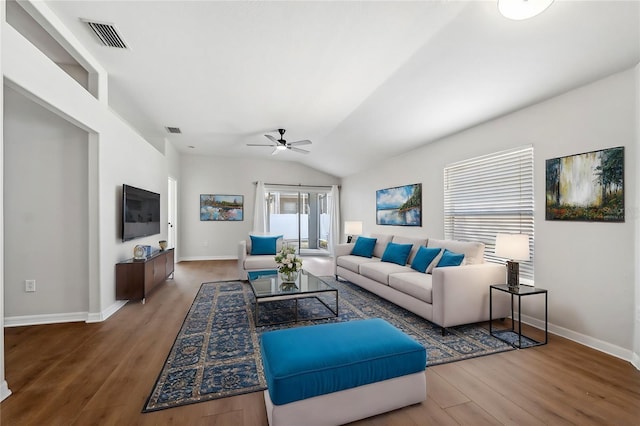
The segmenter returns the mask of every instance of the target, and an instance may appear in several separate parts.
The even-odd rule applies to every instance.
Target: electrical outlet
[[[36,280],[25,280],[25,292],[35,292],[36,290]]]

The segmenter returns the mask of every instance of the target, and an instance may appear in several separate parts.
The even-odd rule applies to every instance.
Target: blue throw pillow
[[[452,252],[446,249],[445,249],[443,254],[441,258],[436,267],[440,267],[459,266],[462,262],[464,258],[464,254],[460,254]]]
[[[371,258],[374,250],[377,239],[375,238],[371,238],[359,236],[356,241],[351,253],[353,255],[364,257]]]
[[[255,236],[251,235],[251,255],[276,255],[277,241],[283,235],[273,236]]]
[[[412,248],[412,244],[401,244],[389,242],[386,247],[385,251],[381,259],[382,262],[386,262],[395,263],[402,266],[406,265],[409,256]]]
[[[440,248],[429,248],[422,245],[418,250],[411,264],[411,268],[420,272],[425,273],[428,267],[431,263],[437,256],[441,250]]]

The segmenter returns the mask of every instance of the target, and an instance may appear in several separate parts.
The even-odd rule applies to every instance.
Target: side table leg
[[[549,343],[548,342],[548,302],[547,298],[548,294],[547,292],[544,293],[545,299],[545,344]]]
[[[518,312],[518,329],[519,343],[518,348],[521,349],[522,347],[522,331],[521,312],[521,298],[519,295],[518,300],[519,309]]]
[[[489,327],[490,335],[493,335],[492,330],[492,324],[493,320],[492,311],[492,287],[490,287],[490,297],[489,302],[490,302],[489,306],[490,310],[489,323]]]

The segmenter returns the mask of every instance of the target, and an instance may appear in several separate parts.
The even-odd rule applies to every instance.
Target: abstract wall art
[[[624,197],[624,146],[546,160],[546,220],[624,222],[625,218]]]

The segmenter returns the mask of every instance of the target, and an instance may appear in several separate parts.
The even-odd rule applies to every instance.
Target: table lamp
[[[527,261],[530,259],[529,244],[529,236],[525,234],[496,234],[495,255],[509,259],[507,262],[507,284],[509,288],[514,290],[519,287],[519,263],[516,261]]]
[[[355,236],[362,234],[362,222],[360,221],[345,221],[345,233],[347,236],[347,243],[351,243],[354,235]]]

